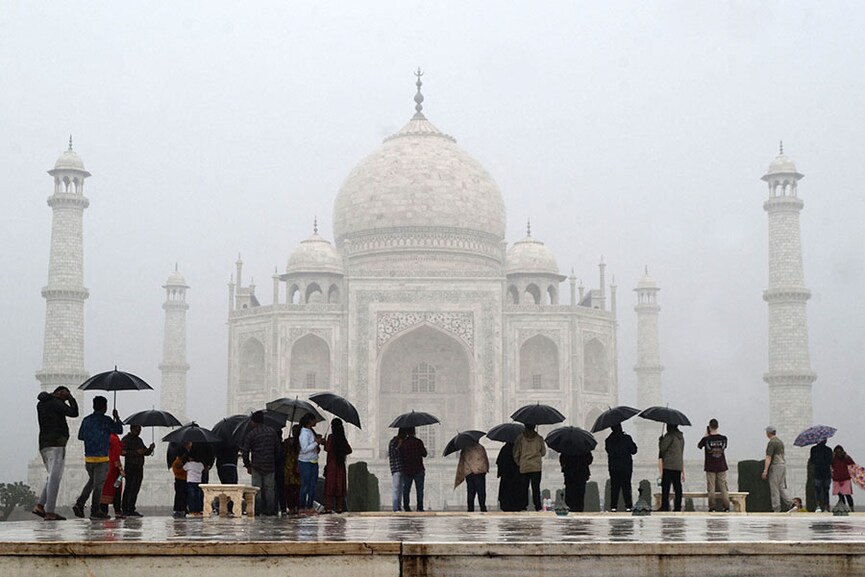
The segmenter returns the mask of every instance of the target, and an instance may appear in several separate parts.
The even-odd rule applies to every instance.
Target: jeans
[[[823,479],[814,478],[814,485],[815,497],[817,504],[817,506],[825,511],[828,511],[830,507],[829,498],[829,492],[832,481],[831,478]]]
[[[716,509],[716,483],[720,486],[721,498],[722,504],[725,510],[729,510],[730,504],[728,492],[727,471],[715,472],[706,471],[707,484],[708,504],[710,510]]]
[[[401,472],[392,473],[392,509],[395,513],[401,510],[401,503],[403,487],[403,477]]]
[[[539,511],[542,509],[542,505],[540,485],[542,474],[541,470],[536,472],[522,473],[522,493],[527,495],[530,487],[531,487],[532,499],[535,511]]]
[[[619,498],[619,492],[624,500],[626,509],[630,509],[633,507],[632,496],[632,471],[610,473],[611,489],[611,500],[607,507],[610,510],[618,508]]]
[[[299,509],[312,509],[316,493],[316,487],[318,479],[318,463],[313,463],[302,461],[298,462],[301,480],[300,496],[299,505]]]
[[[769,484],[772,507],[774,512],[781,512],[789,509],[792,502],[787,490],[786,479],[786,466],[784,462],[777,464],[773,461],[769,468],[767,476],[767,480]]]
[[[676,470],[662,469],[662,492],[661,511],[669,511],[669,499],[671,484],[674,491],[674,511],[681,511],[682,503],[682,471]]]
[[[38,503],[43,505],[46,513],[54,513],[60,483],[64,472],[65,456],[65,447],[44,447],[40,452],[47,474],[46,481],[39,498]]]
[[[486,501],[486,497],[485,480],[486,474],[470,474],[466,476],[467,496],[467,512],[474,512],[474,500],[477,495],[480,511],[487,512]]]
[[[100,512],[100,503],[103,486],[108,475],[109,469],[109,461],[98,463],[85,463],[85,468],[88,475],[88,480],[75,503],[83,507],[87,502],[88,497],[91,497],[91,515]]]
[[[256,514],[261,514],[269,516],[276,515],[278,508],[275,484],[275,471],[262,472],[253,468],[251,475],[252,485],[260,488],[259,497],[256,501]]]
[[[121,509],[123,514],[128,515],[136,511],[136,507],[137,499],[143,479],[143,465],[126,465],[125,470],[126,475],[125,482],[125,486],[122,493],[122,504]]]
[[[417,504],[416,509],[419,512],[424,511],[423,499],[424,493],[424,487],[425,471],[420,471],[422,472],[412,475],[402,473],[403,483],[403,499],[404,511],[411,511],[410,504],[410,496],[412,483],[414,483],[416,487]]]
[[[187,481],[183,479],[175,479],[174,484],[174,496],[173,511],[178,514],[181,513],[185,515],[187,511]]]
[[[187,495],[187,506],[190,513],[198,513],[203,512],[203,492],[198,483],[196,482],[190,482],[186,481]]]

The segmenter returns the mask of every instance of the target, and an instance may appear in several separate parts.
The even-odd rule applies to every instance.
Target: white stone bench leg
[[[244,493],[244,499],[246,503],[247,516],[251,518],[255,516],[255,501],[256,491],[249,491]]]

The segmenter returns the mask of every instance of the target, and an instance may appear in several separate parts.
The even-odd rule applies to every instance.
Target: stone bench
[[[730,491],[728,494],[732,510],[738,513],[746,513],[746,499],[749,494],[748,492],[736,492]],[[708,492],[683,492],[683,499],[692,498],[690,499],[701,498],[708,499]],[[654,501],[654,510],[660,510],[662,501],[662,493],[653,493]],[[720,498],[720,492],[716,492],[716,498]],[[674,497],[672,490],[670,494],[670,500]]]
[[[255,517],[255,497],[260,488],[248,485],[235,484],[201,484],[199,486],[203,492],[204,507],[203,512],[204,517],[210,517],[212,509],[211,504],[215,498],[219,498],[219,517],[226,517],[228,509],[227,504],[229,500],[233,502],[237,515],[241,515],[242,508],[242,504],[245,500],[246,506],[246,512],[248,517]]]

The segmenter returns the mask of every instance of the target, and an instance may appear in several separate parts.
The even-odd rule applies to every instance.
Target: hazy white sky
[[[0,286],[6,309],[0,334],[1,434],[0,481],[25,479],[25,460],[36,455],[35,401],[45,309],[39,290],[46,283],[52,183],[45,171],[52,168],[70,133],[91,177],[85,190],[92,204],[85,213],[86,365],[91,374],[119,365],[158,385],[163,318],[161,286],[177,261],[190,284],[188,322],[189,410],[203,425],[211,425],[225,413],[227,283],[239,251],[266,304],[270,302],[270,277],[311,229],[314,214],[329,239],[333,197],[351,168],[413,114],[414,68],[424,67],[425,114],[486,166],[500,185],[507,207],[510,242],[520,239],[531,216],[534,236],[552,248],[564,273],[573,267],[589,288],[597,286],[597,262],[602,254],[619,286],[619,378],[622,402],[635,399],[635,285],[646,263],[660,285],[665,398],[699,424],[716,415],[730,436],[733,458],[760,457],[767,415],[766,368],[766,188],[759,179],[777,152],[779,138],[806,178],[800,184],[806,283],[813,293],[809,308],[816,421],[841,427],[837,439],[865,460],[865,441],[860,429],[865,351],[862,184],[865,75],[861,3],[749,2],[588,3],[390,2],[258,2],[241,9],[236,2],[69,3],[0,0],[0,155],[3,264]],[[124,414],[159,403],[157,393],[120,394]]]

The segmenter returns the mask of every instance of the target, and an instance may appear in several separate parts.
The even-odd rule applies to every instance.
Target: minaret
[[[189,288],[183,276],[176,267],[174,272],[170,274],[163,288],[166,292],[166,299],[162,306],[165,311],[165,323],[163,345],[163,362],[158,366],[162,374],[161,399],[161,408],[171,413],[182,422],[186,422],[186,375],[189,369],[186,359],[186,312],[189,306],[186,300],[186,292]]]
[[[660,308],[657,297],[660,290],[653,278],[649,277],[647,267],[635,290],[637,294],[637,303],[634,310],[637,314],[637,363],[634,368],[637,376],[637,408],[642,409],[662,404],[662,394],[661,377],[663,370],[660,360],[659,331],[658,322]],[[641,419],[635,419],[638,437],[637,442],[639,450],[637,457],[638,462],[645,465],[657,463],[657,445],[661,427],[656,423]]]
[[[791,451],[796,434],[812,425],[812,385],[817,376],[811,371],[806,306],[811,292],[805,287],[802,262],[799,217],[804,204],[797,194],[797,182],[805,176],[798,173],[794,164],[784,153],[782,142],[779,154],[771,163],[767,172],[762,178],[768,185],[769,198],[762,204],[768,215],[768,288],[762,296],[768,305],[768,370],[763,377],[769,388],[769,423],[777,427],[779,436],[786,445],[788,462],[792,456],[804,464],[804,454],[799,460],[794,457],[802,451]]]
[[[63,384],[73,391],[89,376],[84,365],[84,302],[90,294],[83,284],[83,212],[89,205],[89,201],[83,194],[84,182],[91,174],[85,170],[83,163],[72,147],[71,135],[68,149],[62,154],[48,174],[54,178],[54,191],[47,201],[53,212],[47,285],[41,290],[46,302],[46,312],[42,367],[36,374],[43,391],[50,391]],[[87,414],[84,406],[81,414]]]

